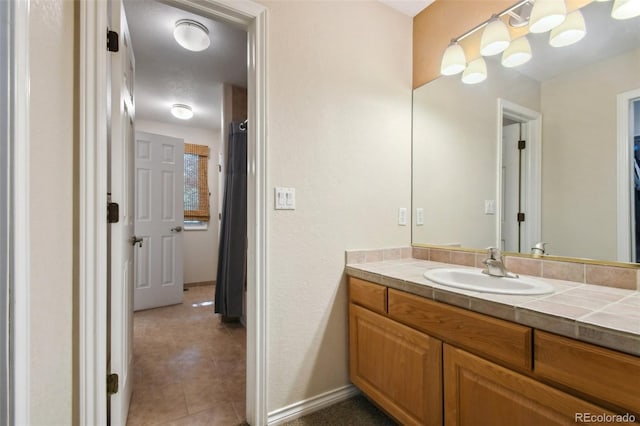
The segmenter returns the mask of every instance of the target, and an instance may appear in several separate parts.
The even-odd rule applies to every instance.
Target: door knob
[[[177,232],[178,233],[182,231],[183,229],[183,227],[181,226],[177,226],[173,228],[171,228],[172,233],[173,232]]]
[[[136,237],[135,235],[131,237],[130,237],[129,241],[130,241],[133,246],[134,246],[139,243],[139,247],[142,247],[143,241],[143,237]]]

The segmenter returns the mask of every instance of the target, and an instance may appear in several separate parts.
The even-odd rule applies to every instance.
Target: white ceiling
[[[247,40],[245,31],[227,24],[208,19],[155,0],[124,0],[125,7],[136,63],[135,78],[136,118],[186,125],[215,130],[220,128],[220,110],[223,82],[247,88]],[[202,52],[190,52],[180,47],[175,41],[172,34],[176,20],[189,18],[196,20],[208,28],[211,40],[210,48]],[[435,0],[377,0],[407,15],[414,16]],[[187,104],[193,108],[194,118],[187,121],[179,120],[170,114],[169,109],[173,103]]]
[[[245,31],[228,24],[201,17],[155,0],[125,0],[125,7],[129,24],[136,63],[136,118],[186,125],[215,130],[220,128],[222,84],[228,83],[247,88],[247,40]],[[578,68],[595,57],[609,56],[640,46],[640,19],[616,21],[609,17],[610,2],[595,2],[583,9],[587,27],[587,37],[575,45],[563,48],[551,48],[548,44],[548,34],[529,35],[534,58],[529,62],[516,70],[540,81],[569,70]],[[202,52],[187,51],[178,45],[173,38],[172,32],[176,21],[185,18],[197,20],[209,29],[211,41],[209,48]],[[378,0],[410,16],[415,15],[430,4],[433,0]],[[194,118],[187,121],[176,119],[169,112],[170,106],[176,102],[191,105],[194,111]]]
[[[406,15],[413,17],[436,0],[378,0],[378,1],[391,7],[397,10]]]
[[[125,0],[125,7],[136,63],[135,78],[136,118],[186,125],[213,130],[220,129],[222,84],[227,83],[247,88],[247,36],[244,30],[190,13],[154,0]],[[172,36],[176,20],[188,18],[196,20],[208,28],[211,41],[209,48],[201,52],[191,52],[179,46]],[[175,103],[187,104],[193,108],[194,118],[187,121],[176,119],[170,113],[170,106]]]

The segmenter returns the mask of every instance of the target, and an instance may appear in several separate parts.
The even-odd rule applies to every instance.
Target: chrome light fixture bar
[[[467,65],[464,50],[459,44],[458,42],[466,38],[472,34],[486,27],[491,22],[511,12],[525,4],[529,3],[532,0],[521,0],[516,4],[494,16],[491,19],[480,24],[451,41],[451,43],[444,52],[441,64],[441,75],[452,75],[457,74],[463,71]],[[496,50],[493,54],[501,53],[508,45],[508,41],[504,47],[500,46],[501,50]],[[486,79],[486,63],[484,73]]]

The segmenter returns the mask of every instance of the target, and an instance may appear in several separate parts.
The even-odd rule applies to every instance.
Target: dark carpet
[[[397,424],[363,396],[359,395],[297,419],[289,422],[283,423],[283,426],[397,426]],[[249,426],[246,422],[237,426]]]
[[[392,426],[396,426],[397,424],[363,396],[359,395],[297,419],[283,424],[289,426]]]

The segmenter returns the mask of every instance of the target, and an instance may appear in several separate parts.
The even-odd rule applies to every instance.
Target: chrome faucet
[[[482,271],[482,273],[492,276],[499,277],[514,278],[518,278],[519,276],[507,270],[506,266],[504,264],[504,260],[501,252],[498,248],[490,247],[488,249],[488,257],[481,261],[487,268]]]
[[[546,254],[546,244],[548,243],[542,242],[537,242],[532,249],[532,255],[535,257],[539,257]]]

